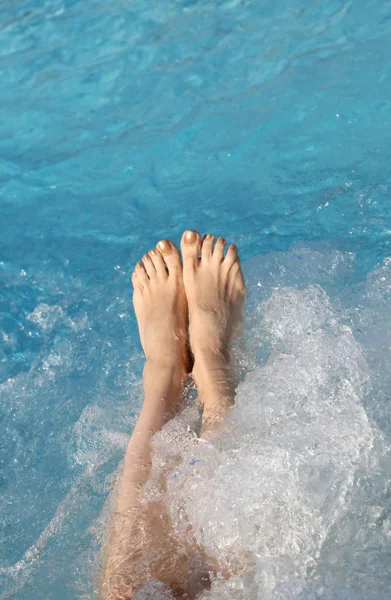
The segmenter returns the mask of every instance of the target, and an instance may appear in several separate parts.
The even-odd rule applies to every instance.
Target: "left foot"
[[[190,369],[190,358],[187,346],[186,330],[187,326],[187,302],[183,283],[181,258],[178,250],[174,244],[168,240],[162,240],[142,258],[142,262],[137,263],[132,276],[132,281],[134,289],[133,302],[138,324],[141,342],[147,361],[169,364],[174,364],[182,369],[185,375]]]

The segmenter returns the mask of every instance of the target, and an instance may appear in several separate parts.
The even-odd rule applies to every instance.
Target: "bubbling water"
[[[258,356],[255,366],[247,372],[238,387],[234,408],[213,440],[198,438],[194,432],[198,412],[189,406],[156,436],[153,472],[147,491],[149,496],[154,488],[154,479],[164,464],[168,474],[167,497],[175,530],[183,535],[191,523],[196,540],[218,561],[220,570],[203,599],[234,598],[247,599],[348,598],[386,597],[391,567],[385,567],[385,549],[390,541],[389,503],[385,470],[388,454],[387,437],[374,417],[376,403],[386,394],[388,375],[374,381],[376,357],[390,332],[391,318],[385,307],[391,287],[390,280],[391,261],[387,261],[370,275],[365,284],[353,284],[349,294],[337,284],[342,274],[346,280],[352,268],[354,256],[297,248],[287,254],[255,259],[249,266],[249,297],[247,323],[247,350],[237,350],[240,365],[251,364],[247,356]],[[373,568],[363,577],[364,556],[368,549],[380,572]],[[382,336],[367,327],[370,314],[373,321],[381,314]],[[381,366],[389,373],[390,352],[382,357]],[[364,327],[368,345],[358,340],[356,333],[363,338]],[[346,305],[353,298],[360,307]],[[379,414],[384,419],[387,410],[384,405]]]
[[[219,569],[201,600],[233,599],[246,600],[384,600],[390,597],[391,563],[391,490],[390,486],[391,392],[391,259],[386,259],[365,277],[358,269],[354,255],[319,245],[293,248],[288,252],[256,257],[244,265],[248,292],[245,325],[245,344],[235,349],[239,382],[235,405],[217,436],[210,440],[198,436],[199,410],[191,390],[181,413],[155,436],[152,474],[144,490],[144,498],[165,500],[177,534],[188,532],[189,524],[197,541],[218,561]],[[11,548],[12,531],[17,531],[24,544],[14,543],[7,563],[0,567],[0,582],[5,598],[59,597],[93,599],[101,545],[106,530],[113,479],[140,409],[142,360],[131,338],[122,344],[129,322],[122,319],[123,307],[130,313],[128,281],[118,280],[114,306],[111,292],[102,300],[102,289],[89,289],[87,302],[79,312],[75,308],[88,293],[81,281],[71,281],[73,293],[59,297],[57,280],[41,286],[53,290],[53,300],[38,297],[23,320],[38,340],[30,352],[32,367],[0,384],[8,434],[14,442],[3,474],[11,493],[0,497],[0,507],[5,521],[4,538]],[[170,593],[158,582],[150,582],[139,598],[168,598]],[[167,477],[167,490],[160,485],[162,470]],[[5,343],[15,344],[11,332]]]

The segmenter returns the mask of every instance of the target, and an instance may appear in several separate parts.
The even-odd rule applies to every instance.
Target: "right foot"
[[[202,242],[200,234],[194,231],[186,231],[183,235],[181,245],[183,260],[183,277],[189,311],[189,328],[190,342],[195,361],[193,372],[204,406],[204,415],[212,420],[223,415],[227,408],[233,404],[234,392],[233,376],[230,361],[230,348],[232,339],[241,325],[243,305],[246,289],[236,246],[231,244],[224,258],[225,240],[219,237],[213,248],[215,237],[208,233]]]

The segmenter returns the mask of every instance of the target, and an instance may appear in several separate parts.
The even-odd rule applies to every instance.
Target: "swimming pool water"
[[[170,495],[175,519],[175,498],[185,498],[198,532],[223,561],[235,551],[250,556],[248,570],[227,583],[217,582],[209,598],[389,598],[391,578],[389,456],[391,430],[390,377],[390,185],[391,1],[383,0],[335,1],[286,0],[266,1],[113,1],[4,1],[0,7],[0,198],[2,230],[0,240],[0,453],[0,588],[5,599],[91,599],[104,519],[103,507],[139,409],[142,356],[132,309],[129,276],[134,262],[163,236],[177,241],[187,227],[220,234],[236,242],[246,263],[249,292],[246,332],[248,348],[241,360],[244,379],[231,425],[238,433],[228,442],[222,438],[215,473],[204,472],[202,481],[227,519],[218,531],[190,484],[192,473],[179,473]],[[234,512],[222,499],[247,489]],[[269,469],[265,456],[275,456],[274,469]],[[245,430],[249,418],[255,429]]]

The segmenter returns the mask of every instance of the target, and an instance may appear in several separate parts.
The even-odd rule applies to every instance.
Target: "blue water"
[[[377,429],[374,457],[350,462],[375,473],[357,507],[371,506],[372,516],[347,512],[331,517],[306,573],[296,565],[295,575],[277,570],[274,583],[261,583],[262,564],[248,598],[309,598],[315,568],[318,598],[390,598],[390,511],[385,449],[391,440],[389,304],[391,254],[391,1],[275,0],[274,2],[230,1],[6,0],[0,6],[0,584],[5,599],[92,599],[104,517],[101,515],[113,477],[140,407],[140,378],[143,359],[132,312],[129,276],[134,262],[163,236],[178,241],[185,227],[209,231],[236,241],[246,265],[251,301],[247,326],[255,363],[248,360],[243,370],[262,364],[270,348],[289,348],[290,330],[280,334],[264,322],[278,323],[287,306],[278,298],[266,304],[277,286],[288,286],[292,295],[309,286],[305,297],[292,296],[309,309],[300,322],[327,328],[315,315],[330,313],[311,286],[318,283],[329,294],[341,331],[348,326],[368,363],[367,381],[374,385],[363,393],[350,381],[371,425]],[[345,538],[335,539],[340,518],[347,526]],[[316,346],[321,366],[328,346]],[[286,591],[299,570],[301,585]],[[268,340],[265,349],[259,341],[261,330]]]

